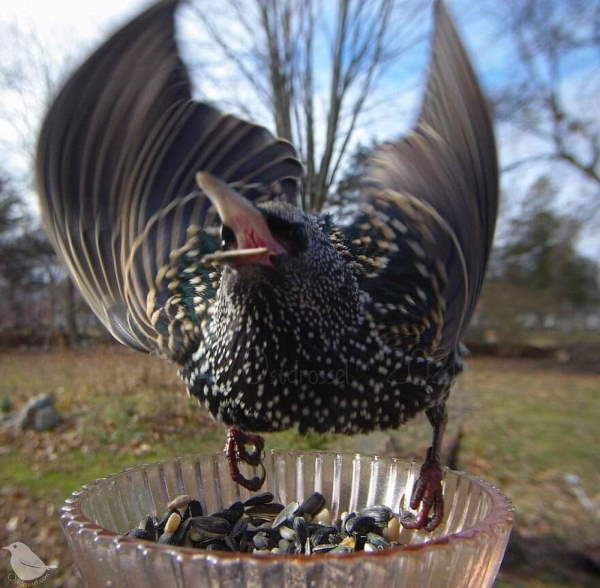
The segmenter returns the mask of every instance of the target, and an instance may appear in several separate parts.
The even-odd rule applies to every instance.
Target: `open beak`
[[[196,176],[197,183],[215,207],[223,224],[229,227],[235,234],[238,248],[225,251],[220,251],[204,256],[201,261],[205,263],[228,263],[233,265],[256,264],[272,266],[271,257],[286,253],[285,249],[273,236],[262,213],[248,200],[233,190],[224,182],[207,172],[199,172]]]

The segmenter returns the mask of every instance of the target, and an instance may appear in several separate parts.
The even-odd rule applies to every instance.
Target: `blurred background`
[[[500,160],[502,197],[497,237],[481,301],[465,341],[473,356],[451,399],[446,452],[450,464],[493,482],[514,499],[517,522],[497,586],[597,586],[600,582],[600,288],[600,2],[592,0],[447,0],[484,86],[495,119]],[[140,0],[36,1],[21,4],[0,0],[0,493],[0,544],[22,540],[47,562],[60,566],[51,582],[58,586],[79,586],[58,525],[58,509],[66,495],[84,483],[129,465],[184,453],[220,451],[225,429],[187,397],[172,365],[114,344],[84,303],[41,230],[31,169],[40,119],[62,80],[104,36],[148,4]],[[308,171],[303,207],[313,210],[329,209],[340,223],[351,217],[359,195],[357,188],[371,150],[380,143],[401,136],[415,121],[425,79],[431,27],[431,3],[421,0],[195,0],[179,10],[179,41],[199,98],[264,125],[299,146]],[[350,438],[330,435],[298,436],[294,431],[267,436],[267,447],[348,449],[422,458],[431,432],[422,416],[400,430]],[[0,558],[0,579],[9,573],[8,555]]]

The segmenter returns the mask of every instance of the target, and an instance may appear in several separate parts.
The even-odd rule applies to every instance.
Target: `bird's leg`
[[[402,525],[408,529],[419,529],[423,528],[428,531],[432,531],[439,526],[443,518],[444,512],[442,489],[442,483],[443,475],[440,457],[442,440],[447,418],[445,404],[431,408],[425,412],[433,428],[433,438],[432,443],[427,452],[427,457],[420,471],[419,477],[413,489],[410,502],[410,507],[415,510],[421,507],[421,509],[416,517],[408,513],[402,516]],[[428,517],[431,511],[432,516]]]
[[[250,491],[257,491],[263,484],[266,476],[266,472],[264,466],[261,461],[264,447],[264,439],[259,435],[247,433],[236,427],[231,427],[228,432],[224,451],[228,462],[231,476],[234,481]],[[262,469],[262,476],[249,479],[244,477],[239,469],[239,462],[242,461],[252,466],[260,466]],[[250,452],[246,448],[247,443],[255,447]]]

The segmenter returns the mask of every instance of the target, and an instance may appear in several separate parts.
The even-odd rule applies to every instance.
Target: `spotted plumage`
[[[434,440],[421,476],[435,491],[417,491],[413,503],[438,510],[433,524],[421,516],[415,526],[438,524],[441,519],[439,449],[445,416],[444,405],[454,378],[461,368],[460,340],[478,297],[493,236],[497,205],[497,168],[493,133],[484,99],[456,31],[441,2],[436,2],[436,21],[429,78],[421,112],[413,131],[406,138],[376,150],[364,183],[362,205],[349,224],[337,227],[330,218],[298,209],[303,169],[293,146],[259,127],[192,100],[189,80],[174,41],[175,0],[155,4],[108,39],[69,79],[48,112],[40,137],[37,158],[37,179],[43,218],[52,241],[94,312],[119,341],[139,350],[159,354],[177,363],[188,389],[217,419],[254,431],[271,431],[297,426],[299,430],[353,433],[396,427],[424,409],[434,427]]]
[[[290,225],[305,233],[301,239],[306,245],[291,258],[282,256],[273,260],[274,267],[250,266],[237,268],[225,267],[219,279],[220,284],[201,344],[185,363],[181,373],[191,393],[200,398],[211,412],[226,423],[261,431],[276,430],[298,425],[301,431],[363,432],[378,427],[395,427],[440,398],[447,391],[454,357],[437,360],[415,344],[402,346],[385,343],[394,334],[388,316],[401,314],[405,324],[421,325],[409,313],[416,302],[405,292],[398,302],[391,296],[382,301],[360,286],[361,281],[374,280],[378,274],[371,266],[373,257],[363,263],[360,255],[353,254],[349,240],[342,232],[316,216],[303,213],[285,203],[267,203],[258,207],[273,227],[275,239]],[[407,325],[408,339],[416,337]]]

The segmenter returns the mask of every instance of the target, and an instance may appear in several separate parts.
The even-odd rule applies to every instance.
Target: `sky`
[[[79,0],[54,0],[50,2],[43,0],[26,0],[22,2],[14,2],[14,0],[0,0],[0,12],[2,19],[11,21],[16,19],[25,23],[32,22],[39,26],[39,30],[56,31],[65,31],[71,28],[77,31],[83,39],[89,35],[101,35],[101,29],[115,22],[121,21],[135,14],[137,10],[148,3],[144,0],[90,0],[83,2]]]
[[[75,47],[81,58],[111,31],[148,4],[148,0],[89,0],[83,1],[57,0],[27,0],[17,3],[12,0],[0,0],[0,26],[12,26],[17,22],[19,29],[34,31],[43,49],[57,54],[72,55]],[[403,80],[401,90],[396,85],[394,67],[380,85],[379,95],[387,99],[393,97],[386,107],[365,115],[365,123],[356,134],[354,142],[368,143],[374,139],[390,139],[390,128],[396,137],[409,128],[414,118],[420,97],[426,69],[427,43],[423,42],[415,49],[411,60],[398,65]],[[447,1],[456,17],[467,46],[486,86],[491,89],[512,74],[507,62],[506,47],[498,42],[489,20],[482,19],[475,3],[465,0]],[[497,129],[501,165],[505,165],[536,149],[535,139],[521,136],[512,129],[501,127]],[[536,178],[539,171],[531,167],[519,176],[519,186],[505,185],[506,198],[516,201],[523,197],[523,186]],[[561,196],[562,203],[566,208],[582,189],[577,174],[566,172],[570,178]],[[584,235],[581,246],[587,254],[600,257],[600,240],[592,233]],[[14,102],[23,98],[0,91],[0,109],[10,108]],[[17,168],[25,168],[27,164],[16,148],[6,159]],[[218,100],[221,96],[218,89],[205,83],[204,93],[208,98]],[[0,136],[7,140],[14,131],[0,120]],[[180,18],[180,31],[182,38],[191,33],[185,26],[186,19]],[[586,73],[586,64],[584,59],[583,63],[573,64],[572,73],[575,77],[579,66]],[[42,112],[44,107],[33,100],[28,109]],[[194,59],[186,53],[186,45],[182,44],[184,58]],[[269,119],[256,121],[268,125]],[[409,61],[411,70],[405,69]]]

